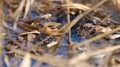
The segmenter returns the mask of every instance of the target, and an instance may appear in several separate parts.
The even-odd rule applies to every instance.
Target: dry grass
[[[14,0],[16,1],[10,0],[11,1],[4,0],[6,1],[0,1],[0,58],[4,58],[0,60],[0,67],[4,67],[4,66],[5,65],[9,67],[37,67],[47,65],[51,67],[84,67],[97,67],[95,66],[102,67],[119,67],[120,63],[120,60],[118,56],[120,55],[120,41],[119,43],[120,37],[119,38],[120,32],[120,22],[113,19],[112,18],[111,14],[109,15],[105,15],[107,14],[102,6],[106,7],[104,5],[104,4],[109,2],[108,0],[104,0],[100,1],[95,0],[95,2],[99,2],[91,8],[88,5],[92,6],[93,1],[90,1],[90,3],[87,2],[87,6],[82,4],[71,2],[73,1],[67,0],[59,0],[61,1],[53,0],[45,0],[47,1],[41,0],[24,0],[20,1]],[[72,32],[72,28],[77,24],[84,18],[86,18],[86,15],[88,19],[92,19],[95,23],[92,24],[87,22],[82,21],[80,26],[79,24],[77,29],[81,31],[81,27],[83,26],[83,30],[87,28],[84,27],[85,22],[88,27],[88,31],[90,27],[96,31],[92,34],[88,34],[90,33],[87,31],[82,34],[87,33],[88,35],[83,36],[79,34],[81,38],[87,36],[85,37],[89,39],[86,39],[81,42],[76,43],[72,42],[72,36],[71,38]],[[57,16],[63,16],[61,15],[66,16],[66,17],[62,19],[66,19],[67,24],[57,23],[59,21],[51,20],[54,18],[61,19]],[[117,11],[120,9],[119,5],[120,5],[119,0],[113,0],[113,4],[115,5]],[[103,46],[107,45],[107,46],[101,49],[98,48],[102,46],[97,46],[98,44],[95,43],[96,41],[101,43]],[[64,45],[62,41],[66,39],[64,38],[67,32],[68,36],[66,40],[67,44]],[[67,58],[61,58],[61,55],[59,55],[61,51],[62,51],[63,55],[67,54]],[[35,19],[30,16],[31,12],[36,14],[36,18]],[[62,47],[60,46],[68,48],[66,49],[68,50],[60,51],[58,50]],[[97,47],[93,47],[97,49],[95,50],[90,47],[95,44]],[[34,59],[35,61],[34,65],[30,65],[33,61]],[[101,30],[111,30],[109,31],[105,31],[101,32]],[[46,42],[49,42],[49,40],[53,40],[51,42],[46,44]],[[73,19],[71,19],[72,16],[77,16]],[[11,62],[11,59],[15,60],[13,61],[15,62]],[[98,40],[103,40],[102,43]],[[4,12],[7,10],[8,14]],[[1,64],[4,62],[6,63],[3,65]],[[96,15],[91,15],[91,13],[95,14]],[[44,37],[42,39],[39,37]],[[109,41],[113,43],[108,43]],[[84,48],[81,50],[79,49]],[[78,1],[75,2],[79,2],[79,0]],[[41,40],[39,41],[40,38]]]

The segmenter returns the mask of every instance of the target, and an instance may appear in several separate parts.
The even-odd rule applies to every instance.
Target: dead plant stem
[[[78,22],[81,18],[85,16],[95,9],[102,5],[103,4],[109,0],[102,0],[101,2],[96,5],[91,9],[90,10],[85,12],[85,13],[79,15],[70,23],[66,26],[63,33],[60,37],[61,37],[60,40],[61,41],[62,41],[62,37],[63,38],[65,33]],[[54,51],[54,52],[58,49],[56,47],[59,47],[60,43],[55,47]],[[61,30],[61,29],[60,28],[60,30]]]
[[[67,8],[67,21],[69,25],[70,23],[70,15],[69,12],[70,14],[70,9],[68,3],[69,5],[69,0],[66,0]],[[71,27],[68,31],[68,45],[71,45]]]
[[[67,60],[58,58],[54,56],[49,54],[45,54],[42,56],[39,55],[39,56],[32,54],[30,54],[31,58],[36,60],[40,62],[44,62],[56,67],[66,67],[67,63]],[[25,55],[27,52],[28,54],[28,52],[20,50],[16,50],[12,51],[20,55]]]
[[[118,49],[120,49],[120,45],[118,45],[116,46],[108,47],[104,49],[96,51],[89,53],[83,55],[83,57],[80,53],[79,55],[75,57],[70,60],[70,64],[77,64],[81,62],[85,61],[94,56],[107,53],[110,53]]]
[[[78,45],[74,45],[76,46],[73,48],[78,48],[83,45],[86,45],[90,43],[100,39],[106,37],[106,36],[118,31],[119,29],[120,31],[120,27],[118,25],[118,27],[109,32],[108,32],[101,34],[89,39],[82,42]]]

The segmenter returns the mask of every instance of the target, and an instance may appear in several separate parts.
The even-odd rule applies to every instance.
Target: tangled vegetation
[[[118,0],[0,0],[0,67],[119,67],[120,65],[120,58],[119,60],[120,52],[120,11],[119,13],[120,7],[120,1]]]

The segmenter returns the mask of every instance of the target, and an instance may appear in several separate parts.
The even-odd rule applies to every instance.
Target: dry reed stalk
[[[14,32],[15,33],[21,33],[19,32],[16,30],[15,30],[9,26],[8,26],[6,22],[3,22],[3,26],[8,29]]]
[[[34,1],[35,0],[27,0],[25,7],[24,19],[25,18],[26,18],[28,14],[30,11],[30,7],[33,5]]]
[[[87,11],[82,14],[78,15],[75,19],[71,21],[71,23],[67,25],[64,31],[64,35],[66,32],[67,31],[72,27],[82,18],[91,12],[95,9],[102,5],[103,4],[109,0],[103,0],[100,2],[92,8],[91,9]]]
[[[64,29],[64,31],[62,35],[60,37],[59,41],[63,41],[62,40],[62,38],[63,38],[65,33],[72,27],[82,18],[88,14],[92,11],[97,8],[109,0],[103,0],[100,2],[92,8],[91,9],[87,11],[82,14],[78,15],[75,19],[71,21],[72,22],[67,25],[66,26]],[[57,45],[56,45],[55,50],[54,48],[52,53],[54,53],[57,49],[59,47],[60,43],[60,42],[58,42],[59,44]],[[62,30],[61,28],[60,30]]]
[[[3,55],[4,43],[5,30],[3,24],[3,23],[5,20],[5,16],[2,10],[3,10],[3,1],[1,0],[0,3],[0,59],[1,63],[0,61],[0,67],[4,67],[3,66],[2,62],[3,64],[2,58],[3,60]]]
[[[2,54],[4,43],[3,42],[4,40],[5,30],[3,26],[3,23],[5,19],[5,16],[2,10],[3,8],[3,2],[0,2],[0,56]]]
[[[20,67],[31,67],[31,55],[28,53],[26,53],[24,57],[22,63],[21,61]]]
[[[69,5],[67,5],[71,2],[68,0],[66,0],[67,8],[67,21],[69,25],[70,23],[70,14],[69,16],[70,10]],[[68,31],[68,45],[71,45],[71,27]]]
[[[80,54],[77,56],[71,59],[69,63],[73,65],[75,65],[81,62],[83,62],[94,56],[102,54],[110,53],[116,50],[120,49],[120,45],[116,46],[108,47],[106,48],[101,50],[95,51],[91,53],[81,54],[83,55]]]
[[[20,16],[20,14],[21,14],[25,4],[26,0],[22,0],[19,6],[15,12],[13,16],[14,19],[15,17],[14,27],[12,28],[16,30],[17,26],[17,24],[18,20]]]
[[[66,67],[68,62],[67,63],[67,59],[61,59],[49,54],[45,54],[41,56],[39,54],[39,56],[32,54],[29,53],[30,56],[31,56],[31,59],[34,59],[40,62],[43,62],[49,64],[47,65],[51,65],[57,67]],[[15,50],[11,52],[15,52],[17,54],[21,55],[25,55],[27,53],[29,52],[27,52],[19,50]]]
[[[115,6],[116,7],[118,8],[116,9],[120,9],[120,0],[112,0],[112,1]]]
[[[83,45],[86,45],[97,40],[105,37],[113,33],[118,31],[119,29],[120,31],[120,27],[118,27],[114,29],[113,30],[106,33],[105,33],[95,36],[92,38],[86,40],[77,45],[74,46],[74,48],[78,48]]]

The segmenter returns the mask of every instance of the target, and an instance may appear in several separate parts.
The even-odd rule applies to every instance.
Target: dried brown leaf
[[[60,35],[59,31],[57,27],[59,27],[60,24],[55,22],[47,22],[49,23],[45,23],[44,26],[44,32],[45,34],[54,35]]]

